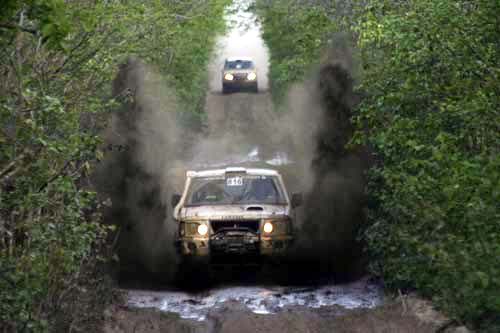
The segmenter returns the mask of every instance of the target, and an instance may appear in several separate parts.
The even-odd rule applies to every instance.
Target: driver
[[[196,191],[193,195],[193,203],[214,202],[222,201],[224,198],[224,189],[216,184],[209,182]]]

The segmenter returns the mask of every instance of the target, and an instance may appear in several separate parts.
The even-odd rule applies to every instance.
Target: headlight
[[[208,232],[208,226],[204,224],[200,224],[197,229],[197,231],[201,236],[205,236]]]
[[[247,75],[247,79],[251,81],[255,80],[257,77],[256,73],[252,72]]]
[[[232,74],[228,73],[227,72],[224,76],[224,79],[230,81],[231,81],[235,78],[234,77]]]
[[[271,234],[275,236],[282,235],[286,235],[291,233],[292,231],[292,227],[291,220],[288,218],[280,218],[276,219],[268,219],[264,220],[263,231],[264,234]]]
[[[270,234],[268,233],[272,233],[273,229],[273,224],[270,222],[265,222],[264,227],[263,225],[263,230],[264,232]]]

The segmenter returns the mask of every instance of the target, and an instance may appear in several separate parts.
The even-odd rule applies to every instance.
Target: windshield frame
[[[255,69],[255,65],[254,61],[250,60],[243,60],[238,59],[234,60],[226,60],[224,64],[224,70],[251,70]],[[239,62],[243,64],[249,63],[250,65],[249,67],[245,67],[237,68],[235,64]],[[229,64],[233,64],[235,66],[233,67],[229,67]]]
[[[210,180],[226,180],[227,176],[221,175],[223,176],[191,177],[187,183],[187,187],[184,192],[183,205],[185,207],[219,206],[237,206],[260,205],[283,206],[289,205],[288,194],[280,176],[278,175],[274,176],[264,175],[239,175],[245,178],[260,178],[258,177],[268,178],[272,180],[278,196],[278,201],[270,203],[262,200],[247,201],[243,202],[242,201],[224,202],[212,202],[190,203],[193,192],[193,188],[194,182],[201,179]]]

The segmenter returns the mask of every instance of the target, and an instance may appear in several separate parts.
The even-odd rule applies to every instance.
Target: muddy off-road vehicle
[[[223,261],[230,257],[239,262],[245,261],[249,256],[258,259],[279,257],[285,255],[293,241],[294,210],[302,201],[301,194],[293,194],[290,200],[281,176],[277,171],[268,169],[234,168],[200,171],[188,171],[183,195],[173,195],[174,219],[179,224],[176,244],[179,254],[184,258],[192,258],[205,259],[210,263]]]
[[[222,90],[223,94],[248,90],[254,92],[258,92],[257,70],[253,60],[250,58],[241,57],[239,58],[226,58],[222,72]]]

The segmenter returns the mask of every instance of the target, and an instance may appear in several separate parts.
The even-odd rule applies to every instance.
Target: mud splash
[[[237,302],[244,306],[254,313],[259,314],[275,314],[288,308],[297,307],[316,308],[336,306],[346,309],[372,308],[382,304],[382,291],[381,287],[365,278],[349,284],[341,285],[328,285],[317,287],[251,286],[232,286],[214,289],[201,293],[193,294],[175,290],[157,292],[137,290],[127,290],[128,306],[134,308],[153,308],[165,312],[177,313],[181,318],[199,321],[204,321],[209,313],[222,307],[229,302]]]

